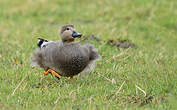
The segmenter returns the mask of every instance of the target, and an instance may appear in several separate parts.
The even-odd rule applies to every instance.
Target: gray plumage
[[[41,48],[37,48],[31,58],[31,63],[32,61],[33,66],[39,66],[39,67],[44,69],[45,70],[51,69],[55,71],[61,75],[61,76],[65,76],[68,77],[76,75],[86,70],[88,70],[88,68],[95,63],[95,61],[99,59],[100,57],[100,56],[97,50],[93,45],[89,44],[81,45],[73,41],[75,40],[68,36],[74,35],[68,31],[67,30],[65,34],[64,28],[69,27],[71,27],[71,31],[75,31],[74,27],[70,26],[71,25],[66,25],[66,27],[62,27],[63,34],[62,32],[60,33],[62,40],[63,41],[54,41],[47,43],[47,45],[45,47]],[[63,40],[64,38],[65,40],[65,41]]]

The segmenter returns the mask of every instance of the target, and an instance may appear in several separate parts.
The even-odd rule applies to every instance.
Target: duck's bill
[[[75,32],[77,31],[73,31],[72,36],[72,37],[76,38],[77,37],[81,38],[80,37],[83,35],[80,33]]]

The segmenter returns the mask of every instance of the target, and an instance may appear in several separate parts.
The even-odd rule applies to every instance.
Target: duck
[[[86,44],[82,45],[78,42],[75,41],[76,38],[81,38],[82,36],[82,34],[77,32],[74,26],[75,25],[69,24],[62,26],[59,33],[61,38],[61,40],[56,41],[52,41],[46,40],[42,38],[38,38],[38,48],[36,48],[31,58],[31,62],[33,66],[39,67],[43,69],[44,69],[44,75],[48,75],[50,73],[60,80],[61,76],[68,77],[69,77],[71,84],[72,82],[73,76],[83,73],[89,70],[91,68],[89,67],[94,67],[96,61],[101,59],[101,55],[99,54],[97,49],[93,45],[89,43],[84,43]]]

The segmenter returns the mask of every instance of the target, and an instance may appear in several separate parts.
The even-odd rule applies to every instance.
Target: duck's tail
[[[31,66],[34,67],[39,67],[44,68],[45,66],[44,67],[43,60],[42,53],[40,49],[41,48],[38,48],[34,51],[33,56],[32,55],[30,59],[31,63]]]

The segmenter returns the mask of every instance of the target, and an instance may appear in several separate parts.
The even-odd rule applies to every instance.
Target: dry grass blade
[[[117,83],[116,82],[113,78],[112,80],[104,76],[97,72],[96,73],[105,79],[113,84]]]
[[[115,59],[120,56],[124,55],[130,48],[127,49],[119,54],[115,55],[107,60],[105,61],[108,62],[113,59]]]
[[[23,77],[19,84],[18,84],[11,95],[13,96],[14,95],[16,91],[22,83],[26,77]]]
[[[54,103],[55,104],[57,104],[59,100],[61,97],[60,93],[59,92],[58,97]],[[55,106],[54,106],[53,110],[55,110],[57,105]]]
[[[116,93],[116,95],[119,93],[123,86],[125,82],[126,81],[124,81],[119,88]]]
[[[138,86],[136,85],[135,85],[137,89],[138,89],[144,93],[144,97],[146,97],[146,92]]]

